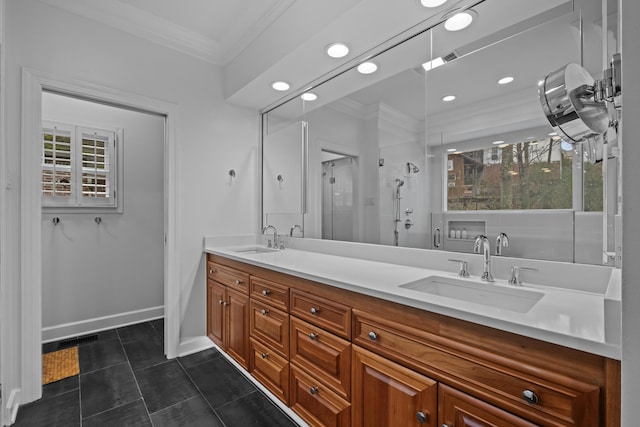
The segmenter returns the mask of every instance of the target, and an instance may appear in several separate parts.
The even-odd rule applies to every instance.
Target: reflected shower
[[[414,173],[418,173],[420,170],[416,165],[410,162],[407,162],[406,167],[407,165],[407,173],[409,174],[413,172]]]

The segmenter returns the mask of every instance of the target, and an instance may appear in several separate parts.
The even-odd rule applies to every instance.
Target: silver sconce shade
[[[607,131],[610,121],[608,111],[605,103],[596,101],[594,97],[594,86],[595,82],[587,70],[575,63],[571,63],[547,75],[544,80],[539,83],[538,96],[544,112],[553,129],[568,142],[577,143],[596,135],[600,135]]]

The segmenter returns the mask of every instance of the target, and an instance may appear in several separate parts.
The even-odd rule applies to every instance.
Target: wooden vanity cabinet
[[[251,342],[247,344],[250,372],[263,384],[312,426],[413,426],[468,427],[542,426],[549,427],[620,427],[620,362],[615,360],[508,332],[329,286],[209,254],[209,261],[223,267],[208,271],[207,335],[237,360],[242,360],[243,349],[251,329]],[[235,314],[224,305],[221,300],[236,306]],[[246,293],[240,292],[246,282]]]

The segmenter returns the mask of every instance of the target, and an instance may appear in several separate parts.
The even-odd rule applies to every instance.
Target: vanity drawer
[[[284,357],[288,357],[289,351],[289,315],[286,313],[261,302],[251,299],[250,302],[250,335],[260,339],[260,340],[269,345],[277,351]]]
[[[218,282],[226,285],[242,293],[248,294],[249,284],[249,274],[235,269],[212,262],[207,262],[207,277]]]
[[[313,426],[332,427],[346,427],[350,426],[351,416],[351,407],[349,402],[343,399],[303,370],[292,364],[290,368],[290,407],[308,423]]]
[[[288,405],[289,395],[289,362],[264,344],[254,338],[250,338],[251,351],[250,352],[250,373],[257,379],[268,389],[281,400]]]
[[[455,345],[449,346],[446,338],[439,337],[396,322],[385,320],[367,313],[354,310],[354,343],[362,346],[464,391],[494,405],[543,425],[578,426],[597,426],[599,422],[599,387],[538,368],[536,376],[494,362],[499,359],[488,353],[482,359],[462,351]]]
[[[324,330],[313,325],[291,316],[291,328],[290,361],[307,370],[331,387],[343,398],[350,399],[351,385],[351,343]]]
[[[351,338],[351,308],[347,306],[315,295],[293,289],[291,291],[291,314],[296,316],[324,329],[332,332],[348,340]]]
[[[252,298],[260,299],[274,307],[287,312],[289,311],[289,287],[284,285],[254,276],[251,276],[250,281],[250,294]]]

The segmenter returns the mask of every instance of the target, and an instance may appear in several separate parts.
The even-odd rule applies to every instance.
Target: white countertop
[[[619,319],[619,297],[620,277],[619,270],[612,269],[608,276],[603,272],[609,281],[601,286],[591,284],[584,286],[590,291],[527,283],[519,290],[533,292],[543,296],[533,307],[523,312],[418,291],[401,286],[432,276],[436,276],[445,280],[483,289],[510,292],[515,288],[507,283],[506,278],[497,277],[494,283],[481,282],[473,270],[471,278],[460,278],[456,272],[458,266],[446,262],[442,263],[448,272],[432,266],[424,267],[335,255],[326,253],[288,248],[282,251],[254,253],[237,251],[254,247],[263,243],[259,236],[243,236],[239,237],[205,238],[204,251],[246,263],[367,295],[499,329],[619,360],[621,356],[619,341],[620,328]],[[460,258],[469,254],[449,253],[441,251],[423,251],[420,255],[430,252],[431,258],[443,257]],[[352,244],[351,249],[358,249],[362,252],[375,245]],[[572,274],[576,264],[567,264],[568,274]],[[551,268],[556,272],[560,267],[555,263]],[[300,245],[304,239],[296,239]]]

